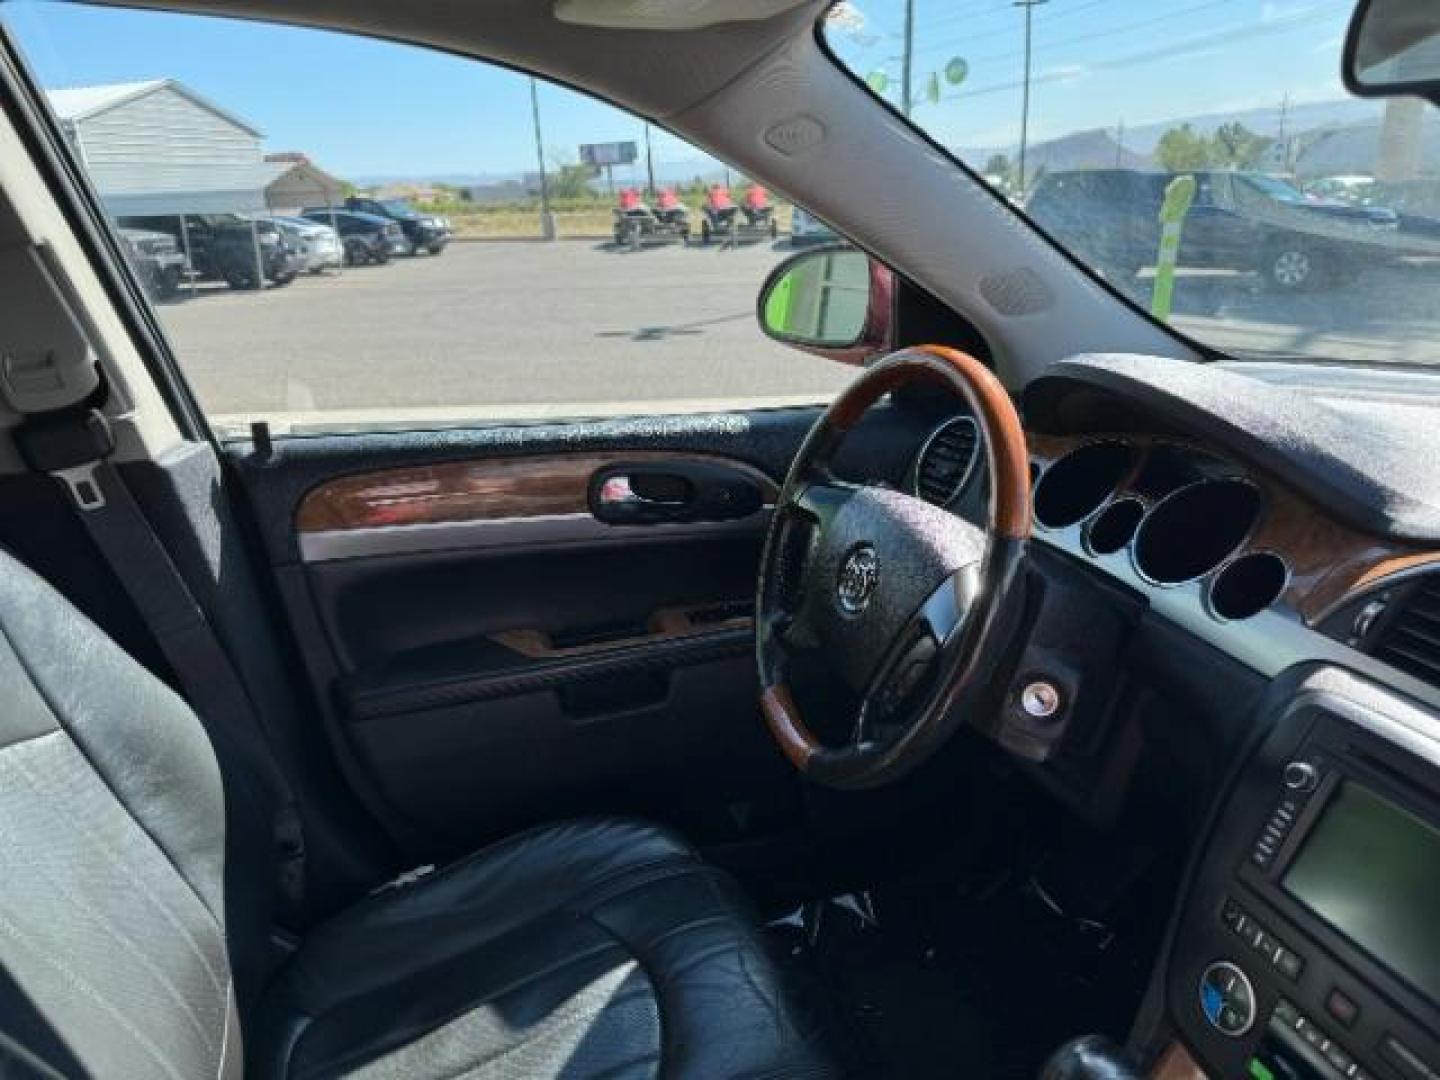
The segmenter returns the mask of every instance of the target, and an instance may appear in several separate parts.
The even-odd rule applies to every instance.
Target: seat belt
[[[302,823],[294,793],[269,748],[252,699],[194,595],[110,459],[115,444],[107,419],[96,409],[84,408],[31,415],[15,434],[23,458],[32,470],[49,474],[64,486],[72,507],[145,622],[185,696],[214,739],[236,755],[253,781],[263,786],[272,815],[278,892],[283,906],[282,926],[298,930],[303,909],[305,852]]]

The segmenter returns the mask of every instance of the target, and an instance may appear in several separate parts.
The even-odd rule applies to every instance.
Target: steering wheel
[[[1030,533],[1030,471],[1024,431],[1009,395],[992,373],[971,355],[933,344],[896,351],[868,369],[827,408],[806,437],[781,490],[763,549],[757,592],[756,645],[762,708],[770,731],[789,760],[808,778],[835,788],[872,788],[896,779],[930,757],[963,722],[974,691],[987,687],[1005,660],[1018,616],[1027,538]],[[830,466],[845,436],[884,394],[915,381],[949,389],[963,396],[981,433],[988,461],[990,497],[987,526],[983,529],[917,497],[879,487],[837,481]],[[861,701],[843,745],[823,743],[803,721],[788,682],[792,661],[807,653],[828,677],[842,681]]]

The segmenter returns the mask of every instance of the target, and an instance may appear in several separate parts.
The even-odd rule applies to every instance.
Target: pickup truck
[[[434,256],[441,254],[451,239],[450,221],[442,216],[423,214],[405,200],[396,198],[382,199],[364,196],[350,196],[343,201],[345,209],[390,219],[398,224],[405,237],[407,254],[417,255],[423,250]]]
[[[1366,267],[1389,262],[1402,253],[1396,212],[1385,207],[1353,205],[1309,197],[1284,181],[1259,172],[1199,170],[1186,173],[1196,179],[1195,197],[1184,224],[1178,265],[1255,272],[1270,286],[1280,291],[1305,291],[1350,280]],[[1115,280],[1128,280],[1155,261],[1160,236],[1159,211],[1166,187],[1178,174],[1117,169],[1050,172],[1042,177],[1025,203],[1025,212],[1041,228]]]

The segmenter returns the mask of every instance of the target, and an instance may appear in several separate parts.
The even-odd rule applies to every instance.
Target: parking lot
[[[288,416],[297,426],[332,419],[385,422],[475,416],[534,416],[708,407],[759,400],[812,401],[826,398],[854,374],[853,370],[779,345],[762,336],[755,323],[755,299],[767,271],[790,251],[766,243],[730,250],[670,247],[620,253],[595,240],[554,243],[498,242],[455,243],[440,257],[400,258],[385,266],[352,268],[258,293],[212,287],[160,308],[163,323],[208,413],[237,418]]]
[[[326,422],[415,423],[476,417],[533,417],[730,407],[758,401],[808,401],[826,398],[853,376],[854,371],[764,339],[755,325],[754,302],[765,273],[790,250],[764,243],[733,250],[668,247],[621,253],[595,240],[554,243],[500,242],[455,243],[440,257],[401,258],[386,266],[355,268],[256,293],[204,286],[197,296],[161,305],[162,319],[209,414],[241,422],[258,416],[300,427]],[[1339,292],[1279,296],[1236,276],[1183,279],[1177,292],[1176,322],[1183,330],[1235,351],[1309,352],[1365,361],[1424,360],[1440,337],[1433,270],[1414,266],[1372,270]]]

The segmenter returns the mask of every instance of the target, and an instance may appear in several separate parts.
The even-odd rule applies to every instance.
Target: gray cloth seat
[[[736,885],[668,832],[618,819],[572,822],[521,834],[406,885],[384,890],[308,932],[293,958],[262,988],[246,989],[244,973],[258,971],[270,917],[269,846],[253,842],[255,823],[194,712],[36,576],[0,552],[0,981],[0,1074],[140,1078],[332,1077],[739,1077],[770,1078],[833,1075],[816,1017],[797,1005],[763,947]]]

